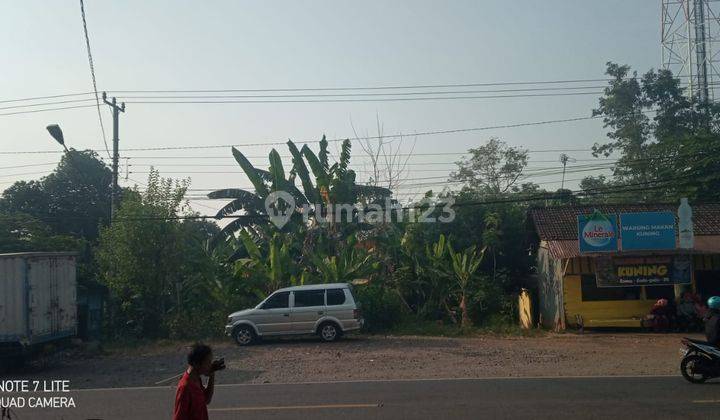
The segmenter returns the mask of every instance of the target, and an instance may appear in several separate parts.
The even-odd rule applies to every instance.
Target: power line
[[[690,175],[649,181],[583,190],[569,191],[572,196],[590,196],[609,193],[613,194],[640,191],[652,191],[668,187],[668,185],[660,185],[680,179],[689,178],[696,175]],[[267,215],[245,215],[223,215],[219,216],[211,215],[160,216],[131,217],[127,218],[117,217],[113,222],[138,221],[162,221],[185,220],[230,219],[267,220]],[[528,202],[552,199],[566,198],[567,194],[544,192],[517,197],[511,197],[493,200],[473,200],[454,203],[452,207],[459,207],[494,204]],[[86,215],[76,217],[51,217],[39,218],[39,220],[87,220]],[[401,207],[404,210],[417,209],[418,205]],[[433,206],[445,206],[444,202]],[[0,217],[6,220],[11,219],[6,217]],[[685,185],[684,182],[678,185]]]
[[[226,155],[220,155],[200,156],[196,155],[182,156],[169,156],[165,155],[159,156],[127,156],[131,159],[222,159],[234,161],[234,157],[228,154]],[[409,156],[413,157],[420,156],[460,156],[467,155],[468,151],[454,152],[406,153],[398,153],[397,156]],[[529,153],[553,153],[564,150],[556,149],[544,150],[528,150]],[[267,159],[268,155],[245,155],[249,159]],[[591,149],[567,149],[563,151],[576,152],[591,152]],[[30,152],[24,151],[19,153],[59,153],[55,150],[49,151],[34,151]],[[281,158],[286,159],[292,158],[292,155],[280,155]],[[538,161],[532,160],[536,162],[557,162],[557,160],[552,160]],[[601,158],[595,159],[587,159],[584,161],[590,161],[601,160]],[[0,152],[0,154],[9,154],[15,152]],[[442,163],[454,164],[456,162],[439,162]]]
[[[235,171],[164,171],[163,174],[171,174],[176,175],[181,174],[235,174],[242,175],[245,173],[241,170]],[[535,170],[523,171],[523,173],[527,174],[526,178],[534,176],[543,176],[554,175],[563,171],[557,168],[544,168]],[[572,173],[592,171],[607,169],[611,169],[611,166],[596,166],[582,169],[582,168],[572,171],[567,171],[567,173]],[[450,175],[448,170],[435,170],[437,171],[448,172],[447,176],[440,176],[416,178],[409,178],[403,180],[407,181],[430,179],[447,179]],[[130,173],[139,174],[149,174],[151,171],[130,171]],[[374,173],[371,171],[353,170],[355,173]]]
[[[277,92],[346,91],[387,90],[428,89],[463,88],[502,86],[558,85],[563,84],[607,82],[613,82],[615,78],[585,78],[581,79],[551,80],[471,83],[432,84],[398,85],[340,87],[322,87],[247,89],[189,89],[161,90],[105,90],[111,94],[149,94],[201,94],[206,93],[210,94],[227,93]],[[3,100],[0,103],[26,101],[64,97],[89,95],[95,92],[78,92],[72,93]],[[585,88],[603,88],[607,86],[570,87],[524,88],[529,91],[533,89],[544,90],[580,89]],[[624,80],[635,79],[632,77],[628,77]],[[681,78],[684,76],[675,76]],[[524,89],[515,89],[519,91]]]
[[[571,86],[568,87],[532,88],[510,89],[476,90],[440,91],[396,92],[366,93],[356,93],[358,92],[325,94],[315,93],[293,94],[263,95],[231,95],[227,94],[221,95],[148,95],[118,96],[118,98],[131,99],[233,99],[274,98],[278,99],[291,98],[337,97],[377,97],[400,96],[435,95],[463,95],[493,93],[534,92],[565,90],[576,90],[601,89],[605,86]]]
[[[27,172],[23,173],[7,174],[0,175],[0,178],[7,178],[20,176],[37,175],[46,175],[50,173],[51,171],[50,172],[46,171],[41,171],[43,172]]]
[[[327,139],[328,142],[342,142],[346,140],[354,141],[363,140],[384,139],[436,135],[483,131],[489,130],[535,126],[599,119],[599,116],[587,116],[585,117],[579,117],[519,123],[468,128],[441,130],[418,132],[407,134],[398,134],[375,136],[358,137]],[[264,142],[237,144],[196,145],[178,146],[167,146],[132,148],[128,148],[122,149],[123,152],[136,151],[190,150],[237,147],[270,146],[286,145],[286,141],[270,141]],[[544,149],[529,152],[539,153],[562,152],[575,152],[590,151],[587,149]],[[21,154],[44,153],[58,153],[54,151],[15,151],[9,152],[3,150],[0,154]],[[301,141],[301,143],[308,143],[316,140]],[[442,153],[433,153],[433,155],[439,155]],[[448,153],[451,155],[456,153]]]
[[[53,99],[65,97],[82,96],[89,95],[94,92],[83,92],[81,93],[75,93],[61,94],[45,96],[33,97],[15,99],[1,100],[0,99],[0,103],[9,103],[16,102],[31,101],[49,99]]]
[[[326,103],[349,102],[386,102],[409,101],[455,100],[476,99],[528,98],[535,97],[571,96],[586,95],[595,95],[602,94],[602,92],[575,92],[571,93],[548,93],[513,95],[466,96],[428,97],[400,98],[353,99],[334,99],[282,100],[206,100],[184,101],[124,101],[129,104],[239,104],[246,103]],[[74,107],[62,107],[28,111],[19,111],[8,113],[0,113],[0,116],[16,115],[37,112],[52,111],[81,108],[81,106]],[[85,100],[78,100],[74,101],[65,101],[13,106],[4,108],[22,108],[34,106],[44,106],[72,102],[81,102]],[[101,123],[101,128],[104,134],[104,123]],[[99,120],[102,121],[101,113],[99,113]],[[440,93],[427,93],[430,94],[442,94]],[[310,95],[313,96],[323,96],[321,95]]]
[[[92,98],[85,99],[80,99],[68,100],[49,102],[36,104],[16,105],[10,106],[0,107],[0,110],[12,109],[25,108],[41,106],[57,105],[60,104],[75,103],[91,101],[95,100]]]
[[[274,95],[228,95],[233,93],[250,92],[296,92],[366,90],[425,88],[442,88],[517,85],[564,83],[562,81],[548,81],[544,82],[520,82],[498,83],[462,84],[436,85],[426,85],[391,87],[328,88],[262,89],[235,89],[199,90],[105,90],[111,94],[124,93],[136,94],[131,96],[117,96],[122,98],[135,99],[166,99],[221,98],[281,98],[306,97],[390,96],[433,95],[487,93],[520,92],[592,89],[601,89],[606,86],[568,86],[514,89],[442,91],[402,92],[362,93],[353,92],[332,94]],[[0,103],[22,102],[78,96],[94,95],[97,90],[90,92],[82,92],[20,98],[0,100]],[[171,93],[225,93],[225,95],[166,95]],[[609,81],[612,79],[584,79],[588,81]],[[156,95],[136,95],[145,93],[165,94],[160,96]],[[574,82],[581,82],[584,80],[578,80]]]
[[[233,156],[128,156],[124,159],[224,159],[235,162]],[[201,166],[214,167],[219,166],[238,167],[237,163],[230,164],[216,163],[201,164],[178,162],[180,163],[172,163],[150,164],[142,163],[132,164],[129,166],[181,166],[186,167]],[[451,165],[455,167],[456,161],[446,161],[444,162],[410,162],[403,164],[405,166]],[[594,158],[592,159],[576,159],[576,162],[617,161],[617,158]],[[369,165],[373,162],[360,160],[367,157],[361,155],[353,158],[353,164],[358,162],[362,165]],[[533,163],[556,163],[558,159],[552,160],[544,160],[528,159]],[[268,156],[245,156],[249,159],[266,159]],[[459,152],[457,153],[450,153],[447,155],[464,155],[468,152]],[[404,156],[420,156],[416,153],[404,154]],[[292,157],[281,155],[281,158],[285,158],[289,159]],[[436,154],[426,154],[430,156]]]
[[[148,167],[159,168],[168,167],[172,168],[183,167],[207,167],[212,168],[229,167],[239,169],[235,171],[226,170],[224,171],[168,171],[162,170],[162,174],[173,173],[235,173],[242,174],[244,173],[237,164],[184,164],[180,163],[174,164],[168,164],[137,163],[133,164],[128,164],[129,167],[148,168]],[[401,171],[404,173],[409,172],[449,172],[457,169],[457,165],[452,162],[439,164],[447,167],[443,169],[431,168],[424,168],[427,166],[431,166],[434,164],[417,164],[413,165],[405,164],[405,166],[411,166],[411,168],[407,168]],[[357,169],[358,167],[363,168],[362,164],[359,165],[351,164],[350,167],[355,173],[378,173],[381,175],[387,171],[379,168],[377,171],[369,169]],[[556,170],[562,167],[554,166],[545,166],[541,167],[527,166],[524,172],[531,172],[551,170]],[[42,166],[41,165],[27,165],[25,166]],[[144,172],[134,172],[137,173],[146,173]],[[399,169],[397,172],[401,172]]]
[[[604,79],[570,79],[566,80],[534,81],[497,82],[479,83],[449,84],[400,85],[370,86],[340,87],[288,88],[252,89],[208,89],[186,90],[116,90],[108,91],[118,94],[157,93],[155,94],[168,93],[213,93],[254,92],[287,92],[310,91],[336,91],[359,90],[427,89],[440,88],[461,88],[518,85],[537,85],[558,84],[579,83],[602,82],[608,82],[616,79],[602,78]]]
[[[92,79],[93,89],[95,101],[104,144],[108,157],[112,159],[108,146],[100,105],[100,101],[98,93],[93,59],[91,51],[90,43],[87,26],[84,5],[84,1],[80,0],[80,4],[83,27],[87,50],[89,65]]]
[[[617,80],[613,78],[586,78],[582,79],[552,80],[532,81],[495,82],[477,83],[435,84],[401,85],[371,86],[339,87],[284,88],[252,89],[204,89],[184,90],[180,89],[172,90],[105,90],[111,94],[147,94],[189,94],[216,93],[289,92],[335,91],[395,90],[418,89],[463,88],[501,86],[544,85],[601,82],[611,82]],[[95,92],[79,92],[45,96],[0,100],[0,103],[16,102],[65,97],[89,95]],[[586,86],[582,87],[559,87],[537,88],[515,89],[515,91],[548,90],[562,90],[596,88],[604,88],[608,86]],[[385,95],[399,95],[405,93],[385,93]],[[627,77],[623,80],[638,79],[634,77]],[[678,74],[676,78],[687,77]]]
[[[32,110],[20,111],[5,113],[0,113],[0,116],[5,116],[26,114],[51,111],[64,110],[76,109],[80,108],[97,107],[94,103],[93,105],[83,105],[71,106],[51,108],[36,110]],[[62,153],[61,151],[57,153]]]
[[[471,96],[421,97],[384,98],[346,99],[303,99],[293,100],[289,99],[267,100],[189,100],[167,101],[125,101],[129,104],[239,104],[248,103],[252,104],[263,103],[332,103],[355,102],[394,102],[417,101],[452,100],[481,99],[523,98],[542,97],[578,96],[587,95],[598,95],[604,93],[600,91],[593,91],[589,92],[555,93],[520,94],[516,95],[493,95]]]
[[[28,164],[22,165],[8,166],[0,167],[1,170],[8,169],[12,169],[30,167],[45,166],[56,165],[59,163],[55,162],[50,162],[48,163]]]
[[[450,184],[459,184],[464,183],[461,181],[445,181],[441,182],[433,182],[404,185],[400,185],[398,189],[392,191],[392,196],[404,196],[421,194],[423,193],[418,191],[414,192],[402,192],[402,190],[413,189],[419,189],[428,187],[443,186]],[[188,195],[184,197],[190,200],[212,201],[223,202],[223,199],[212,199],[207,197],[207,195]],[[562,180],[551,180],[553,181],[533,182],[534,185],[543,185],[560,184]],[[583,181],[586,178],[576,178],[574,179],[565,179],[566,182]],[[224,188],[218,188],[216,189],[208,189],[208,191],[220,190]],[[241,189],[251,190],[253,187],[246,187]],[[229,201],[232,199],[228,199],[225,201]]]
[[[303,94],[281,95],[219,95],[163,96],[128,96],[118,97],[118,99],[212,99],[261,98],[278,98],[276,99],[304,97],[308,98],[319,97],[337,97],[394,96],[437,95],[460,94],[495,93],[510,92],[544,91],[551,90],[571,90],[597,88],[602,87],[558,87],[554,88],[537,88],[515,89],[485,90],[478,91],[474,90],[457,91],[419,92],[379,93],[353,93],[331,94]],[[44,106],[91,101],[96,101],[96,98],[86,98],[84,99],[78,99],[37,103],[13,105],[13,106],[0,107],[0,110]],[[56,95],[45,97],[31,98],[0,101],[0,103],[9,102],[18,102],[29,101],[34,99],[51,98],[85,95],[86,94],[68,94],[66,95]],[[142,103],[190,103],[179,101],[156,102],[147,101]],[[214,101],[204,101],[201,103],[213,103]],[[221,101],[217,103],[233,103]]]

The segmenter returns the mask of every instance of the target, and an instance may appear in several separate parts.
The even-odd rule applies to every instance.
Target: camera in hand
[[[212,363],[212,371],[216,371],[223,370],[226,368],[224,358],[219,359],[215,360]]]

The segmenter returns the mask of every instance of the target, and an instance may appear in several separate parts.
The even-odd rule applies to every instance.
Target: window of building
[[[264,309],[289,308],[289,292],[280,292],[273,295],[264,303],[262,308]]]
[[[295,299],[294,302],[294,307],[305,307],[324,306],[325,304],[324,300],[325,290],[305,290],[303,291],[298,291],[294,292]]]
[[[581,276],[581,287],[582,301],[604,301],[627,300],[639,300],[641,295],[641,287],[637,286],[633,287],[606,287],[598,288],[596,282],[596,276],[593,274],[586,274]]]
[[[345,294],[343,289],[327,289],[327,306],[341,305],[345,303],[346,299]]]

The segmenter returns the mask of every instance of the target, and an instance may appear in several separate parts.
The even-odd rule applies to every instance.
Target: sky
[[[87,22],[99,90],[197,90],[399,86],[571,80],[603,78],[606,61],[628,64],[640,73],[660,66],[660,2],[651,0],[435,1],[178,1],[86,1]],[[430,189],[437,190],[463,152],[495,136],[513,146],[530,149],[530,168],[557,167],[560,149],[579,161],[590,158],[589,148],[606,136],[601,121],[592,120],[438,135],[412,135],[419,132],[493,126],[590,116],[599,95],[492,98],[451,100],[379,102],[189,104],[144,104],[124,93],[128,105],[120,120],[121,185],[146,181],[149,165],[154,165],[164,177],[191,178],[193,190],[249,186],[232,159],[229,147],[164,151],[123,151],[130,148],[235,144],[260,167],[266,167],[270,146],[241,146],[250,143],[292,140],[314,146],[323,134],[333,139],[377,134],[376,120],[381,120],[384,134],[406,134],[400,147],[404,153],[412,152],[406,184],[438,182],[433,186],[401,188],[398,192],[407,195]],[[0,101],[93,91],[78,1],[26,1],[4,3],[0,23],[4,35],[0,38]],[[84,108],[0,116],[0,191],[20,179],[38,179],[51,170],[60,157],[59,149],[44,129],[49,124],[60,124],[69,147],[98,149],[107,162],[96,108]],[[75,99],[70,97],[29,102],[0,102],[0,114],[44,107],[6,108],[11,106]],[[559,187],[560,175],[528,178],[551,190]],[[222,203],[194,199],[195,210],[212,214]],[[360,148],[355,143],[353,168],[367,170]],[[101,107],[108,142],[112,131],[110,109]],[[458,90],[517,89],[521,85],[463,88]],[[562,86],[586,86],[590,92],[600,91],[601,81]],[[582,174],[568,174],[566,186],[575,187]],[[56,153],[6,154],[20,151],[52,151]],[[281,154],[288,154],[285,146],[276,146]],[[435,181],[412,181],[435,176]]]

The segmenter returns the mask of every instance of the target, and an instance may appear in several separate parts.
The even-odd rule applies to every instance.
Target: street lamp
[[[51,124],[46,127],[47,130],[50,134],[59,144],[63,146],[66,152],[69,152],[67,147],[64,142],[64,138],[63,133],[59,125],[57,124]]]

